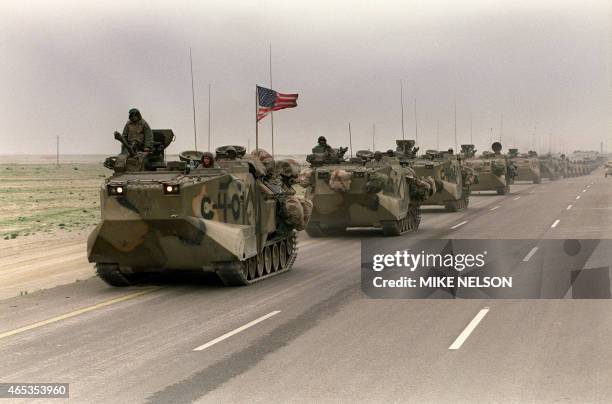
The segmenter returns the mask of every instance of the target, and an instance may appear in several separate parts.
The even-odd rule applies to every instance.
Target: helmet
[[[318,138],[318,142],[327,142],[326,138],[323,136],[319,136]]]

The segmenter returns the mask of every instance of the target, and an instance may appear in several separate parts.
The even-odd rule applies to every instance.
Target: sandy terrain
[[[99,163],[85,163],[63,164],[57,167],[53,164],[46,163],[24,164],[12,164],[3,159],[0,165],[0,279],[0,299],[85,279],[93,275],[93,268],[86,260],[86,237],[99,219],[99,189],[104,177],[111,173]]]

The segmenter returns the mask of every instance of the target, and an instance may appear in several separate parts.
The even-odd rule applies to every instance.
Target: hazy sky
[[[406,138],[415,138],[414,102],[416,98],[419,142],[422,148],[435,148],[438,119],[440,148],[454,146],[453,104],[456,98],[458,143],[470,141],[470,116],[473,122],[473,139],[481,150],[490,144],[491,130],[497,140],[503,113],[503,145],[531,146],[536,125],[539,147],[547,149],[550,134],[554,151],[599,147],[599,140],[606,140],[612,149],[611,124],[612,113],[610,71],[611,7],[605,1],[304,1],[45,1],[0,1],[0,153],[55,153],[55,135],[61,135],[63,153],[112,153],[120,149],[112,137],[113,130],[122,130],[129,108],[138,107],[153,128],[172,128],[177,136],[171,152],[193,148],[193,128],[189,63],[189,46],[193,51],[199,148],[206,148],[208,120],[208,82],[212,83],[212,145],[254,143],[254,85],[269,85],[268,46],[272,43],[274,89],[299,93],[298,107],[274,114],[276,153],[306,153],[321,134],[333,145],[348,144],[347,123],[352,122],[354,150],[371,147],[373,123],[376,127],[376,147],[387,150],[401,134],[400,79],[404,84]],[[269,149],[270,131],[268,117],[260,126],[260,144]]]

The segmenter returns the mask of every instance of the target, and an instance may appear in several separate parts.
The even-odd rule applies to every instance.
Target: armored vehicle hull
[[[330,235],[345,231],[348,227],[370,227],[381,228],[385,236],[395,236],[418,228],[420,221],[420,204],[416,198],[422,189],[412,170],[400,166],[396,159],[394,162],[371,166],[360,164],[331,164],[312,168],[305,197],[313,202],[312,216],[306,230],[309,235],[315,237]],[[343,182],[344,188],[340,189],[333,181],[338,177]]]
[[[476,173],[478,181],[470,187],[472,191],[494,191],[501,195],[509,194],[512,180],[509,176],[507,179],[507,170],[505,158],[480,158],[478,159],[468,160],[467,165],[473,169]]]
[[[101,190],[102,220],[88,238],[88,260],[96,265],[98,275],[109,284],[116,286],[130,285],[138,281],[141,275],[152,272],[173,271],[195,271],[216,272],[226,285],[246,285],[288,270],[292,267],[297,251],[295,228],[283,221],[284,210],[280,208],[284,199],[293,197],[293,189],[264,177],[261,162],[254,159],[221,161],[213,168],[186,169],[186,165],[176,162],[152,171],[137,171],[117,172],[106,181]]]
[[[467,180],[463,168],[455,156],[451,155],[437,157],[433,155],[431,159],[420,158],[409,162],[409,166],[414,169],[417,176],[433,178],[436,184],[436,192],[431,196],[422,202],[422,205],[429,206],[434,205],[443,206],[450,211],[459,211],[468,207],[471,183]]]
[[[541,183],[541,173],[540,166],[539,162],[537,158],[524,158],[519,157],[517,158],[511,159],[516,167],[516,175],[514,179],[516,181],[528,181],[537,184]]]

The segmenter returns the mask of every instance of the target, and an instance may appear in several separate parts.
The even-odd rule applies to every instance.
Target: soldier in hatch
[[[153,138],[153,134],[149,125],[142,117],[138,109],[134,108],[129,110],[129,119],[124,128],[122,135],[127,142],[133,147],[135,151],[139,151],[150,152],[152,148]],[[122,154],[128,153],[124,146],[122,147]]]
[[[318,137],[318,142],[316,146],[312,148],[312,153],[333,153],[333,149],[327,143],[327,139],[323,136]]]
[[[200,162],[199,168],[211,168],[215,167],[214,158],[213,154],[209,152],[204,152],[201,159],[201,164]]]

